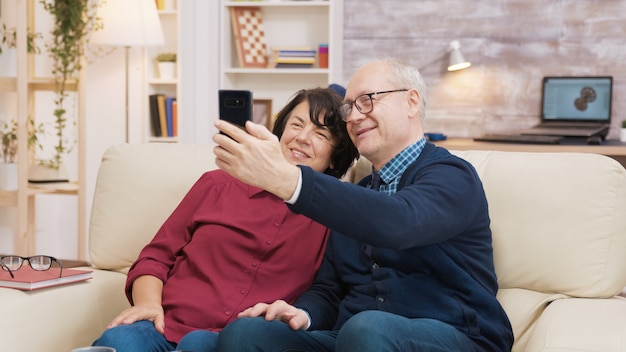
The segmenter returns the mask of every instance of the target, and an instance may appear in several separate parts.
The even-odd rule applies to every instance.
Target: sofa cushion
[[[90,260],[96,268],[126,272],[136,259],[140,251],[153,237],[158,229],[175,208],[202,173],[216,168],[212,145],[186,144],[152,143],[148,144],[126,144],[111,147],[104,153],[98,175],[90,221],[89,244]]]
[[[596,299],[574,298],[556,300],[547,307],[537,323],[531,338],[523,351],[561,352],[570,351],[626,351],[626,319],[626,299],[619,297],[615,297],[608,299]]]
[[[521,288],[542,292],[555,292],[580,297],[610,297],[619,293],[626,284],[626,196],[626,170],[614,160],[603,155],[571,153],[535,153],[483,151],[463,151],[454,153],[474,164],[482,180],[488,198],[493,234],[494,258],[500,288]]]

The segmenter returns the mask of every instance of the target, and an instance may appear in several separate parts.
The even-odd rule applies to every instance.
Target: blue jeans
[[[216,346],[218,333],[202,330],[193,331],[185,335],[178,344],[167,341],[163,335],[154,328],[154,324],[150,321],[143,320],[127,325],[122,325],[108,329],[91,345],[96,346],[102,346],[113,347],[119,352],[166,352],[176,350],[180,350],[198,352],[212,352],[216,350]]]
[[[240,318],[228,325],[219,335],[217,351],[224,352],[240,351],[255,352],[267,351],[286,352],[319,352],[323,351],[350,352],[381,352],[394,351],[447,352],[454,351],[475,352],[480,350],[475,343],[460,331],[448,324],[433,319],[411,319],[382,311],[364,311],[350,318],[339,331],[294,331],[285,323],[278,321],[266,321],[262,318]]]

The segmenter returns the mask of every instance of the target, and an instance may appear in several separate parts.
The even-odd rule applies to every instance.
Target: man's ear
[[[421,96],[417,90],[418,89],[412,88],[414,89],[410,89],[407,93],[407,97],[409,106],[409,112],[411,116],[419,116],[420,114],[420,109],[421,109],[425,108],[421,106]]]

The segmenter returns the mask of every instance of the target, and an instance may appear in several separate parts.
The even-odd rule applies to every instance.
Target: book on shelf
[[[313,50],[276,50],[278,51],[273,51],[272,54],[275,57],[308,57],[306,58],[313,57],[313,58],[316,56],[316,52]]]
[[[159,125],[160,123],[161,134],[156,137],[167,137],[167,121],[166,114],[165,95],[159,95],[157,97],[158,110],[159,118]]]
[[[288,63],[277,63],[273,66],[276,68],[312,68],[313,66],[312,64],[308,64]]]
[[[176,99],[172,97],[166,97],[165,100],[166,113],[167,133],[167,137],[174,137],[173,115],[173,103]]]
[[[151,123],[153,136],[158,137],[176,137],[178,133],[177,128],[178,112],[176,98],[157,93],[149,95],[150,125]]]
[[[311,64],[311,65],[315,63],[315,58],[297,57],[277,57],[279,58],[275,58],[274,62],[278,64],[282,63],[297,64]]]
[[[15,277],[11,278],[9,272],[5,270],[0,270],[0,287],[14,288],[19,290],[30,291],[50,287],[88,280],[93,277],[92,271],[88,270],[65,268],[62,271],[62,277],[59,277],[60,272],[60,268],[53,267],[44,271],[36,271],[27,265],[23,265],[19,270],[13,271]]]
[[[178,114],[177,101],[175,98],[174,101],[172,103],[172,117],[173,123],[172,121],[173,127],[173,136],[176,137],[178,136]]]
[[[151,94],[149,96],[149,100],[150,122],[152,127],[152,131],[153,135],[158,137],[161,136],[161,127],[159,114],[158,101],[158,96],[161,94]]]
[[[270,66],[277,68],[311,68],[316,62],[316,51],[311,49],[308,47],[272,47],[271,63]]]
[[[285,51],[306,52],[315,52],[315,50],[309,46],[275,46],[277,45],[270,47],[271,52]]]

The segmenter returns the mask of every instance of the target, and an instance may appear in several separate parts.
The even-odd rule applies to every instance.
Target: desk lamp
[[[449,64],[447,70],[450,71],[455,71],[464,69],[470,67],[471,63],[465,59],[463,55],[460,50],[460,45],[459,41],[455,40],[450,42],[448,51],[450,52],[449,60]]]

